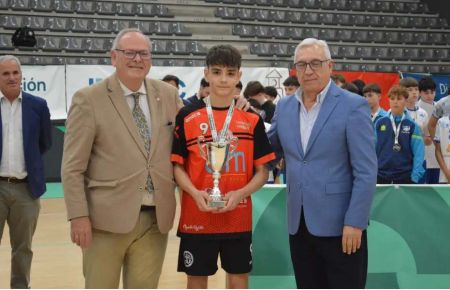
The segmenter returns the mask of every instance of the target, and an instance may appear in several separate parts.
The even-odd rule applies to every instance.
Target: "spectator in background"
[[[434,139],[437,122],[442,117],[450,115],[450,95],[449,95],[445,97],[436,102],[434,108],[432,115],[429,119],[428,127],[430,135],[431,138]]]
[[[300,84],[298,81],[297,77],[293,76],[289,76],[283,83],[284,88],[285,92],[285,96],[287,96],[294,95],[297,90],[300,86]]]
[[[408,97],[406,100],[406,110],[410,116],[419,126],[423,133],[428,131],[426,128],[428,120],[428,115],[426,111],[417,105],[417,101],[419,96],[419,92],[418,83],[416,79],[409,77],[400,80],[399,85],[405,87],[408,93]]]
[[[263,119],[264,121],[265,113],[261,105],[256,99],[250,99],[252,98],[248,99],[248,100],[250,104],[250,108],[255,112],[260,115]],[[264,124],[266,132],[270,129],[270,123],[264,122]]]
[[[239,81],[236,85],[235,91],[235,95],[238,96],[240,95],[242,90],[243,86],[241,81]]]
[[[338,87],[342,87],[346,82],[345,77],[341,74],[335,74],[331,76],[331,78],[335,83]]]
[[[30,273],[33,254],[32,247],[32,240],[37,224],[40,208],[40,202],[39,197],[45,193],[46,189],[42,155],[51,148],[51,125],[49,109],[45,100],[27,93],[21,90],[22,74],[20,61],[13,55],[2,55],[0,59],[0,102],[1,106],[0,123],[1,134],[0,153],[0,241],[2,236],[5,223],[8,223],[11,248],[11,273],[10,288],[28,289],[30,285]]]
[[[436,132],[434,140],[436,144],[435,151],[436,157],[440,167],[440,174],[439,183],[446,183],[450,184],[450,135],[449,131],[450,127],[450,116],[444,116],[438,120],[437,125]]]
[[[197,93],[192,96],[188,98],[183,100],[183,102],[185,106],[191,104],[196,104],[202,100],[204,98],[208,96],[210,92],[209,87],[209,83],[204,79],[206,78],[202,78],[201,80],[199,89]]]
[[[432,116],[435,104],[434,99],[435,99],[436,85],[435,81],[430,77],[425,77],[418,81],[418,88],[420,99],[418,102],[418,106],[427,112],[427,116],[428,116],[425,127],[426,127],[424,140],[426,147],[425,146],[426,169],[425,178],[425,183],[430,184],[434,184],[439,183],[439,176],[440,172],[439,167],[440,167],[435,155],[436,149],[428,129],[428,122]]]
[[[351,92],[355,94],[359,95],[359,89],[352,83],[345,83],[340,87],[343,89]]]
[[[264,112],[263,120],[268,123],[270,123],[273,116],[275,110],[275,106],[272,101],[271,101],[267,99],[265,94],[264,87],[259,81],[252,81],[247,84],[243,94],[246,99],[253,99],[257,100],[260,104]]]
[[[371,111],[371,118],[374,125],[380,118],[381,118],[387,115],[387,112],[382,108],[381,108],[379,103],[381,98],[381,90],[380,88],[377,84],[373,83],[366,85],[363,89],[363,94],[367,101],[368,101]]]
[[[174,75],[167,75],[163,77],[162,81],[168,83],[173,86],[178,90],[179,89],[179,85],[180,81],[178,77]]]
[[[405,111],[406,101],[409,95],[405,87],[398,85],[394,85],[390,90],[388,94],[390,106],[391,109],[387,116],[381,118],[375,123],[376,141],[376,149],[378,160],[378,174],[377,183],[382,184],[405,184],[418,183],[425,171],[423,167],[424,157],[424,145],[422,135],[419,127]]]
[[[362,96],[363,96],[363,92],[362,92],[365,85],[365,82],[364,81],[359,79],[356,79],[351,82],[358,88],[358,94]]]
[[[265,94],[267,99],[271,101],[271,102],[275,104],[278,96],[278,92],[276,88],[273,86],[266,86],[264,89]]]
[[[399,84],[404,87],[405,87],[408,93],[408,97],[406,100],[406,111],[414,122],[420,127],[422,135],[426,146],[425,139],[428,135],[427,122],[428,124],[428,116],[425,110],[417,106],[417,102],[419,93],[418,83],[416,79],[409,77],[400,80]],[[426,183],[426,172],[423,177],[417,182],[421,184]],[[427,167],[428,160],[425,158],[423,166],[424,168],[428,168]],[[434,147],[433,149],[433,158],[434,156]]]

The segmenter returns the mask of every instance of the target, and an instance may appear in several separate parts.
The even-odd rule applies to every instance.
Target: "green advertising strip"
[[[368,231],[369,260],[367,288],[450,288],[450,186],[406,186],[378,186],[375,194]],[[295,288],[295,282],[290,258],[287,225],[286,220],[286,192],[284,186],[266,186],[253,195],[253,270],[250,277],[250,288]]]

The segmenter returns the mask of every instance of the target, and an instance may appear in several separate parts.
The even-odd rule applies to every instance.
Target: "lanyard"
[[[372,115],[372,122],[374,122],[374,121],[378,115],[381,109],[379,108],[376,113]]]
[[[209,96],[204,99],[205,101],[208,119],[210,125],[213,142],[220,144],[225,142],[226,136],[232,117],[234,110],[234,99],[228,110],[226,118],[222,129],[220,133],[220,138],[218,135],[213,115],[212,108],[210,100],[210,96]]]
[[[394,118],[391,112],[390,114],[390,118],[391,122],[395,137],[395,141],[394,144],[399,144],[398,139],[400,131],[402,121],[404,120],[406,115],[403,113],[402,117],[398,125],[399,126],[396,126]]]

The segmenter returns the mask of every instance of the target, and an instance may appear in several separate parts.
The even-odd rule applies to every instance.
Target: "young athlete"
[[[365,98],[368,102],[371,110],[371,116],[373,124],[374,124],[381,118],[387,115],[387,112],[382,108],[381,108],[379,103],[381,98],[381,90],[380,88],[377,84],[373,83],[366,85],[363,89],[363,94]]]
[[[406,101],[408,97],[408,93],[405,87],[398,85],[394,85],[390,90],[388,94],[391,109],[388,115],[379,119],[375,125],[376,139],[376,149],[378,160],[378,178],[377,183],[382,184],[404,184],[417,183],[423,175],[425,171],[423,167],[424,155],[424,143],[419,126],[417,125],[405,111]]]
[[[437,123],[436,131],[434,140],[436,144],[435,148],[436,152],[436,157],[440,167],[440,174],[439,183],[446,183],[450,184],[450,116],[447,115],[439,119]]]
[[[181,210],[178,234],[181,238],[179,252],[178,271],[187,273],[187,288],[207,288],[208,276],[214,275],[217,270],[217,259],[220,254],[222,268],[227,272],[227,288],[248,288],[248,274],[252,268],[251,238],[252,232],[252,205],[250,195],[264,185],[268,176],[268,170],[264,164],[276,158],[266,135],[263,121],[257,113],[234,110],[234,90],[241,77],[241,55],[237,49],[229,45],[219,45],[211,48],[206,56],[205,79],[210,83],[210,96],[204,99],[204,103],[183,108],[177,115],[172,154],[175,179],[182,191]],[[213,187],[212,174],[201,154],[198,142],[199,135],[208,142],[214,141],[219,143],[226,137],[231,135],[238,138],[237,148],[228,163],[223,166],[219,186],[226,204],[223,208],[210,207],[208,203],[211,198],[205,189]]]

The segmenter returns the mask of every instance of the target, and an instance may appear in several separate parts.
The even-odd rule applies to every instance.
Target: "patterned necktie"
[[[131,95],[134,99],[134,106],[132,112],[133,117],[138,129],[140,135],[144,142],[145,148],[147,152],[147,158],[150,152],[150,148],[151,136],[149,127],[145,118],[145,116],[140,106],[139,105],[139,101],[140,93],[134,93]],[[147,181],[147,190],[151,193],[154,189],[153,184],[150,176],[148,176]]]

